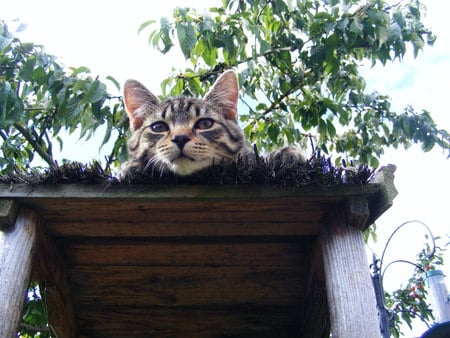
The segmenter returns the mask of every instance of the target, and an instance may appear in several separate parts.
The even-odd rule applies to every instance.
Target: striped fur
[[[162,172],[169,170],[180,175],[188,175],[222,161],[233,161],[240,157],[247,157],[254,158],[254,152],[246,140],[243,132],[238,125],[237,118],[238,85],[236,74],[232,71],[227,71],[219,77],[209,93],[202,100],[183,96],[161,101],[140,83],[131,79],[125,83],[124,92],[124,100],[130,123],[132,134],[127,144],[129,157],[128,161],[121,167],[124,175],[131,171],[145,171],[149,168]]]

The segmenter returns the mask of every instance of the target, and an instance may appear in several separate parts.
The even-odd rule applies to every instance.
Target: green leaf
[[[334,138],[335,137],[337,132],[335,127],[332,121],[331,120],[327,120],[327,132],[330,138]]]
[[[175,86],[172,89],[170,93],[171,96],[177,96],[181,95],[184,89],[184,81],[182,79],[178,79],[176,82]]]
[[[405,116],[402,121],[402,126],[405,133],[408,138],[411,139],[414,137],[416,130],[416,128],[417,126],[414,118],[410,116],[411,117],[407,117]]]
[[[157,21],[155,20],[150,19],[152,20],[147,20],[140,25],[138,29],[138,34],[142,32],[144,29],[153,24]]]
[[[387,42],[390,34],[390,32],[388,28],[384,26],[378,26],[376,30],[377,32],[378,43],[378,47],[380,47]]]
[[[421,36],[415,32],[413,32],[411,36],[411,41],[413,45],[414,57],[417,57],[418,53],[422,48],[423,50],[424,44],[425,44],[423,39],[422,36]]]
[[[82,73],[90,73],[90,69],[88,67],[82,66],[81,67],[75,68],[71,68],[72,72],[73,77],[74,76],[77,76]]]
[[[107,122],[106,131],[102,142],[99,148],[100,149],[108,142],[111,136],[111,134],[113,127],[113,120],[111,115],[108,115]]]
[[[94,80],[89,86],[89,88],[86,94],[86,95],[81,102],[82,103],[94,103],[102,99],[106,94],[106,86],[98,81],[99,80]]]
[[[351,32],[357,35],[362,37],[363,35],[363,26],[360,21],[359,17],[354,17],[354,18],[351,24],[350,25],[350,32]]]
[[[178,23],[176,27],[177,31],[178,38],[180,45],[180,47],[182,51],[185,58],[188,59],[190,58],[192,49],[193,49],[197,41],[196,37],[196,33],[193,27],[193,26],[180,23]]]
[[[168,19],[164,17],[163,16],[160,20],[160,27],[161,25],[160,34],[157,35],[157,37],[162,40],[163,45],[161,49],[158,44],[153,43],[155,44],[153,45],[158,46],[158,49],[164,54],[168,52],[171,48],[173,45],[172,41],[170,37],[170,23]]]
[[[278,140],[278,136],[280,131],[279,130],[278,126],[272,124],[268,126],[267,133],[269,137],[269,138],[272,142],[276,144]]]
[[[33,72],[36,62],[36,58],[34,57],[31,58],[25,61],[20,70],[19,75],[23,80],[27,81],[31,81],[33,76]]]
[[[106,79],[112,82],[115,86],[117,90],[120,90],[120,85],[118,81],[113,77],[111,76],[107,76]]]
[[[205,48],[202,54],[202,57],[206,64],[211,67],[215,66],[218,62],[218,53],[217,48],[209,46]]]

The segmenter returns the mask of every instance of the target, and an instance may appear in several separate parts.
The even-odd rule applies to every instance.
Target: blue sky
[[[162,16],[170,16],[174,7],[178,5],[205,8],[220,4],[221,0],[187,0],[179,1],[167,0],[162,2],[140,1],[91,1],[24,0],[20,1],[9,1],[2,6],[3,19],[18,18],[28,26],[19,38],[44,45],[48,53],[55,55],[67,66],[88,66],[95,75],[112,75],[122,83],[129,78],[138,79],[156,94],[160,93],[159,85],[174,65],[178,68],[183,59],[179,54],[161,55],[148,46],[145,33],[138,36],[138,28],[141,23],[151,18],[157,19]],[[442,128],[450,130],[449,93],[450,63],[450,25],[448,21],[450,1],[424,0],[429,12],[424,22],[439,36],[434,47],[428,47],[415,59],[409,55],[401,63],[389,64],[385,67],[364,68],[368,90],[374,90],[391,96],[394,107],[400,111],[407,105],[413,105],[416,110],[427,109]],[[450,162],[442,152],[437,149],[429,153],[423,153],[416,147],[406,150],[388,150],[381,163],[394,163],[397,167],[395,184],[399,192],[392,208],[381,217],[377,223],[379,242],[373,248],[380,254],[385,240],[398,225],[410,219],[419,219],[431,227],[434,234],[444,236],[450,233],[450,223],[448,215],[450,184]],[[417,226],[409,226],[391,244],[395,249],[392,257],[414,260],[415,255],[422,249],[424,232]],[[70,159],[85,162],[90,161],[92,157],[103,158],[95,151],[89,153],[85,149],[97,149],[96,145],[84,144],[75,138],[65,143],[74,143],[66,149],[70,154]],[[394,276],[386,275],[386,287],[397,287],[408,278],[411,270],[398,267]],[[446,261],[447,284],[450,284],[450,256],[447,252]],[[77,158],[82,153],[87,156]],[[83,146],[83,152],[78,151]]]

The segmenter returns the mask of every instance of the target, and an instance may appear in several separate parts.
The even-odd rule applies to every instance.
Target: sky
[[[160,82],[165,79],[173,67],[183,68],[183,59],[180,53],[160,54],[148,45],[146,32],[138,34],[139,25],[149,19],[158,19],[162,16],[170,17],[175,6],[191,6],[202,9],[220,5],[221,0],[167,0],[160,2],[131,0],[125,1],[101,1],[23,0],[19,1],[9,1],[2,5],[0,19],[18,19],[28,27],[18,35],[21,40],[42,44],[48,53],[56,55],[63,64],[73,67],[86,66],[102,78],[112,74],[121,84],[130,77],[139,80],[156,94],[160,94]],[[439,36],[434,46],[425,48],[415,60],[412,56],[406,57],[401,63],[389,64],[385,67],[377,66],[373,68],[367,67],[362,71],[367,81],[367,89],[390,95],[395,108],[399,111],[410,104],[418,111],[427,109],[441,128],[450,130],[450,114],[448,110],[450,67],[450,25],[448,21],[450,1],[423,0],[428,9],[424,22]],[[428,153],[423,153],[418,146],[407,149],[388,150],[381,160],[382,164],[396,164],[395,185],[399,193],[392,206],[377,222],[378,243],[370,246],[380,256],[388,237],[396,227],[408,220],[420,220],[430,227],[434,235],[448,238],[441,245],[447,243],[450,232],[450,223],[447,209],[450,205],[450,161],[442,151],[435,149]],[[405,227],[392,240],[388,250],[390,259],[400,258],[414,261],[416,254],[423,249],[425,231],[416,223]],[[75,136],[65,144],[74,143],[65,149],[65,157],[87,163],[94,158],[100,159],[104,156],[98,153],[96,144],[80,142]],[[411,273],[410,268],[397,265],[385,275],[385,286],[389,290],[406,283]],[[445,255],[446,265],[444,269],[447,276],[447,284],[450,285],[450,252]]]

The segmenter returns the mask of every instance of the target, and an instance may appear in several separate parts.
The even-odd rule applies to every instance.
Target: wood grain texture
[[[307,277],[306,271],[300,265],[287,267],[272,266],[236,267],[184,267],[100,266],[79,266],[71,268],[70,277],[76,305],[88,305],[93,302],[96,304],[134,306],[163,306],[172,307],[189,306],[194,307],[205,306],[209,307],[222,306],[228,307],[247,304],[271,306],[276,305],[295,306],[305,299],[307,295],[297,286],[304,284]]]
[[[109,236],[126,237],[226,236],[267,235],[317,235],[318,231],[317,225],[324,211],[325,204],[321,202],[302,201],[282,198],[264,202],[258,201],[198,201],[194,200],[165,202],[142,200],[97,200],[93,199],[57,200],[46,199],[33,202],[33,207],[37,208],[45,219],[48,231],[53,236],[65,236],[100,237],[105,234]]]
[[[22,315],[22,310],[25,299],[27,289],[29,285],[32,267],[32,260],[37,244],[37,231],[39,220],[37,213],[31,210],[20,210],[14,225],[8,231],[0,232],[0,337],[15,337]]]
[[[18,213],[19,207],[18,203],[14,200],[10,199],[0,199],[0,231],[4,230],[4,231],[14,225],[16,218]]]
[[[242,337],[257,338],[303,337],[298,318],[299,309],[287,307],[257,307],[245,306],[230,309],[217,307],[208,309],[188,308],[168,309],[160,308],[98,307],[93,305],[80,308],[79,315],[80,330],[83,335],[96,338],[111,337],[117,338],[130,337],[136,338],[161,337],[179,338],[192,337]]]
[[[321,234],[322,251],[327,291],[327,295],[330,312],[331,328],[334,337],[341,338],[379,338],[380,334],[373,287],[371,281],[362,233],[360,229],[350,226],[347,222],[343,210],[331,212],[325,220],[325,225]]]
[[[232,240],[215,242],[205,241],[200,239],[193,239],[189,242],[181,241],[169,241],[163,242],[159,241],[116,239],[81,241],[72,240],[60,242],[59,246],[63,251],[66,263],[70,265],[115,265],[122,266],[126,265],[145,266],[188,266],[192,267],[203,266],[256,266],[260,265],[297,266],[306,262],[309,256],[307,251],[310,246],[306,239],[299,239],[299,244],[292,241],[284,242],[256,242]]]
[[[52,330],[57,337],[71,338],[76,337],[76,327],[71,295],[71,289],[68,282],[67,269],[63,260],[52,239],[47,236],[43,229],[39,230],[39,239],[37,252],[34,258],[33,275],[33,279],[39,283],[41,292],[46,303],[46,310],[48,319]]]
[[[367,208],[359,208],[367,202],[371,216],[386,205],[379,203],[382,180],[372,184],[338,186],[328,189],[316,185],[298,188],[263,186],[181,186],[127,185],[107,186],[97,185],[28,185],[0,186],[0,197],[13,199],[20,205],[38,210],[47,233],[62,259],[55,257],[48,260],[50,266],[40,278],[46,280],[50,286],[49,300],[54,311],[50,324],[60,328],[70,327],[70,317],[57,316],[57,312],[70,312],[69,300],[73,305],[74,317],[78,337],[196,337],[274,337],[278,338],[307,337],[328,338],[330,327],[327,304],[336,321],[347,318],[341,310],[350,304],[326,302],[323,262],[334,267],[325,273],[329,276],[337,269],[345,270],[349,263],[343,257],[345,252],[355,249],[351,243],[338,244],[340,236],[323,236],[323,217],[331,210],[346,211],[353,223],[367,223]],[[345,284],[351,278],[357,279],[365,268],[360,261],[356,270],[347,270],[350,276],[333,275]],[[317,245],[318,236],[331,239],[328,246]],[[67,273],[68,287],[64,286],[64,266]],[[53,256],[52,249],[42,256]],[[40,265],[45,265],[46,260],[41,258]],[[352,200],[365,202],[355,205]],[[327,279],[327,288],[333,287]],[[325,250],[330,255],[322,257]]]

